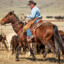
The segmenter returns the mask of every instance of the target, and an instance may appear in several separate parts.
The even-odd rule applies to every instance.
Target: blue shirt
[[[41,17],[40,14],[40,12],[37,6],[35,6],[31,11],[31,15],[28,15],[27,18],[32,19],[36,18],[37,17]],[[34,22],[36,23],[39,19],[38,19]]]

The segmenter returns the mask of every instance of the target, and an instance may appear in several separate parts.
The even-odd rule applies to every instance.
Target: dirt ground
[[[45,61],[43,61],[43,55],[42,54],[36,55],[35,54],[36,58],[36,61],[34,61],[32,60],[32,56],[28,56],[28,52],[27,54],[23,54],[19,56],[20,61],[19,59],[19,61],[15,61],[15,54],[13,55],[12,56],[11,51],[8,51],[8,52],[5,50],[0,50],[0,64],[57,64],[57,59],[55,54],[49,53],[47,56],[47,60]],[[61,64],[64,64],[64,60],[61,56]]]

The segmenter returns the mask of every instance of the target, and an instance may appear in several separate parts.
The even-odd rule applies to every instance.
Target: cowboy
[[[29,19],[33,20],[37,17],[39,17],[37,18],[41,17],[40,12],[37,6],[36,7],[36,3],[34,1],[30,0],[28,4],[26,5],[30,6],[31,10],[31,15],[24,15],[25,18],[29,18]],[[30,27],[27,31],[28,37],[29,35],[29,39],[30,41],[33,37],[34,39],[34,37],[31,32]],[[36,23],[40,20],[38,18],[37,20],[36,19],[34,23]],[[30,22],[31,22],[31,21],[30,20]]]

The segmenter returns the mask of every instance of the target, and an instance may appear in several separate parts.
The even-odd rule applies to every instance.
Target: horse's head
[[[2,24],[12,23],[10,21],[11,16],[14,14],[14,11],[9,12],[1,21],[1,25]]]

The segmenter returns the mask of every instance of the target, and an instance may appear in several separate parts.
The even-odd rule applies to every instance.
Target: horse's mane
[[[16,14],[13,14],[16,18],[18,20],[19,24],[23,24],[24,26],[24,22],[20,21],[19,18]]]
[[[13,14],[16,18],[19,22],[20,21],[18,16],[15,14]]]

